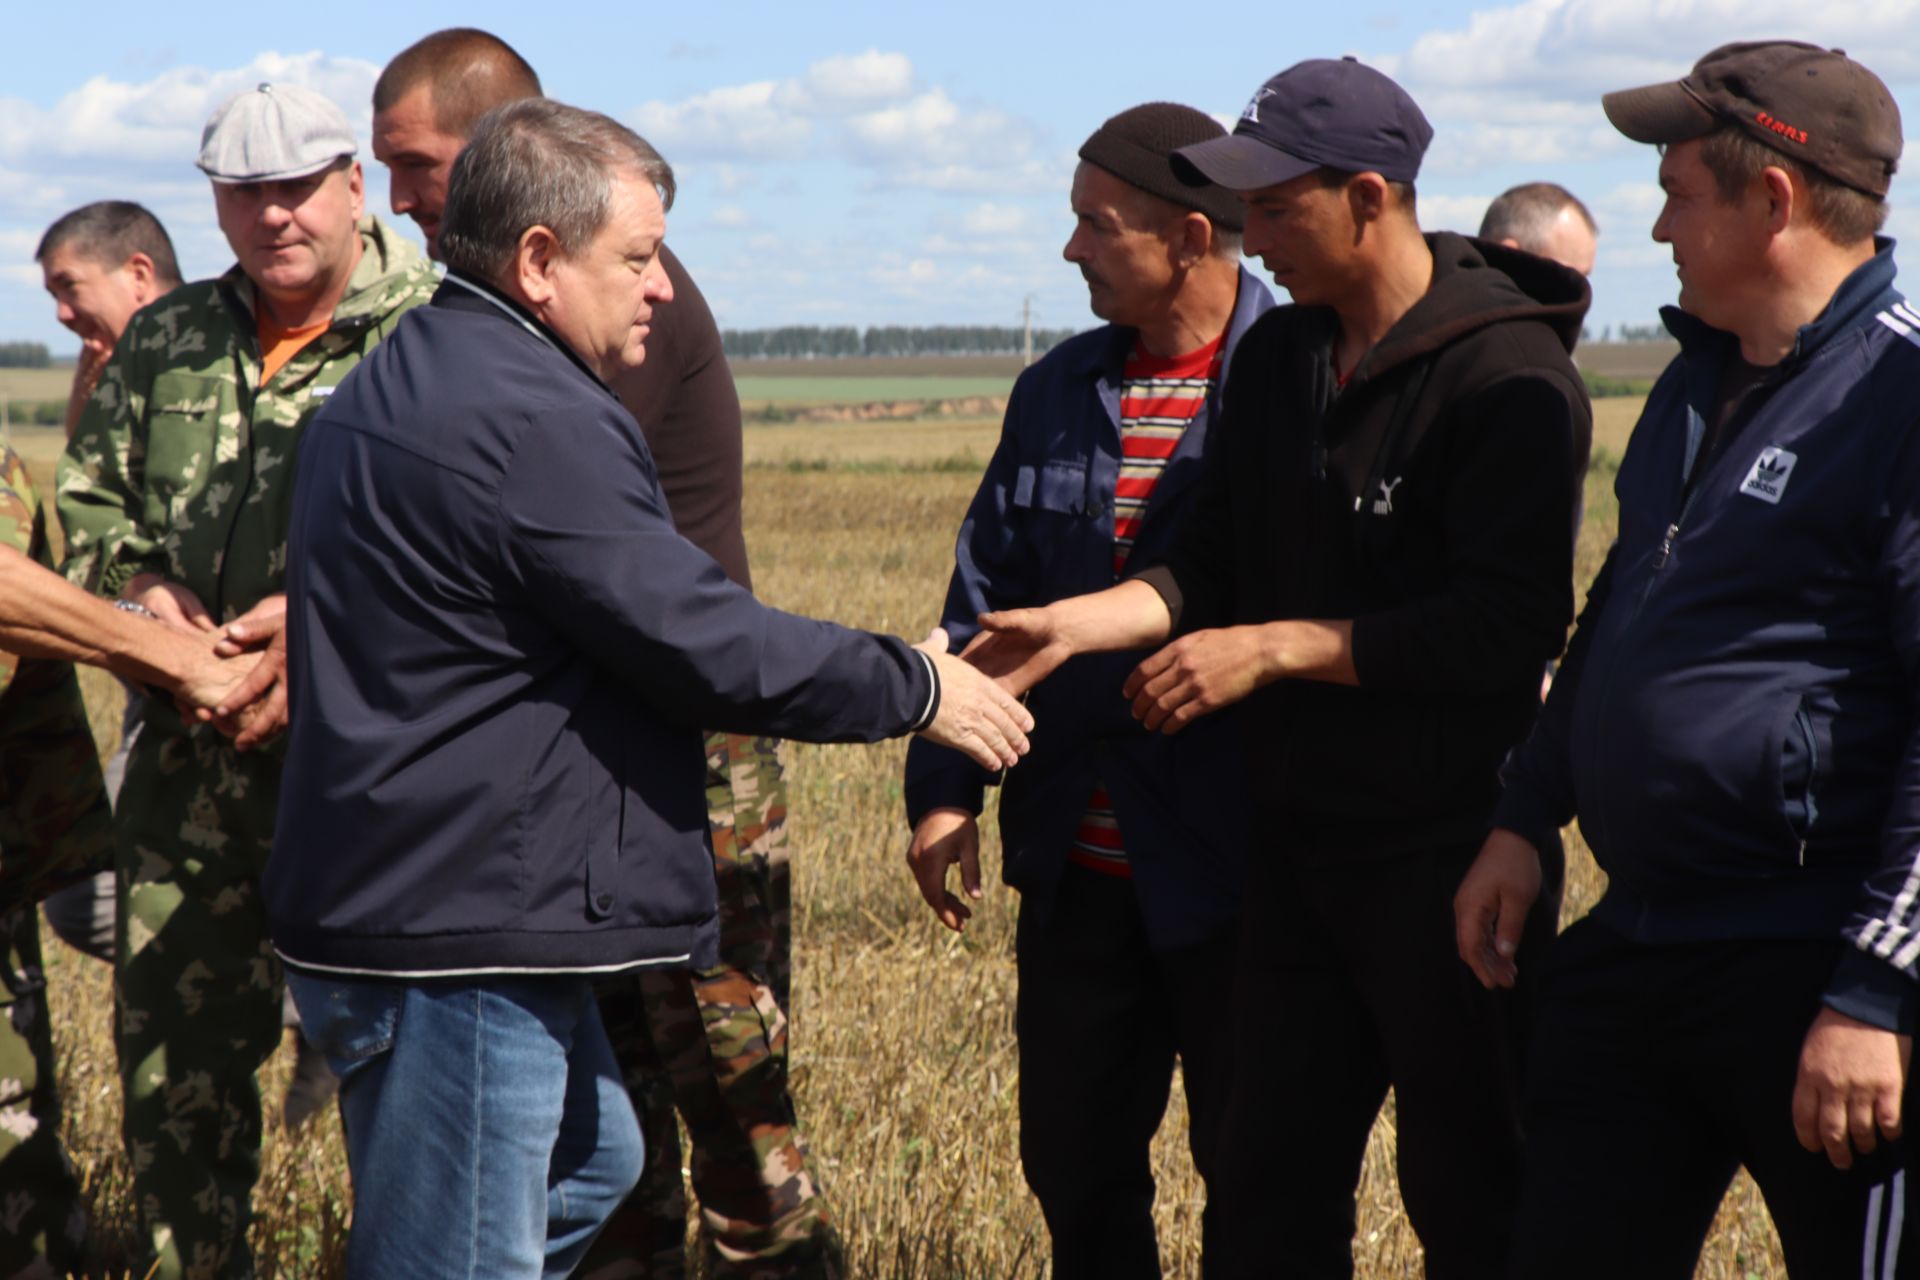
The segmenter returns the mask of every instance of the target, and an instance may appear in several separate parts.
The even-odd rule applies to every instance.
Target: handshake
[[[217,624],[192,589],[145,573],[129,581],[117,608],[127,615],[140,615],[148,630],[135,649],[146,674],[134,670],[132,677],[170,692],[183,720],[211,723],[244,750],[264,743],[284,730],[287,720],[286,651],[286,596],[269,596],[226,625]]]

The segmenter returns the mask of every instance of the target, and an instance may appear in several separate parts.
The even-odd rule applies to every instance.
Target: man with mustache
[[[1047,1219],[1059,1279],[1159,1276],[1149,1152],[1179,1059],[1191,1118],[1189,1144],[1197,1171],[1214,1191],[1234,1015],[1229,969],[1246,840],[1238,741],[1226,716],[1175,745],[1133,722],[1118,688],[1136,654],[1077,660],[1036,692],[1035,754],[1006,780],[999,812],[1006,882],[1020,891],[1017,1002],[1022,1167]],[[1016,382],[997,449],[961,529],[942,625],[960,639],[975,634],[979,614],[1109,587],[1136,557],[1157,557],[1197,502],[1196,476],[1214,448],[1223,380],[1247,329],[1273,305],[1269,291],[1239,264],[1244,206],[1225,189],[1182,185],[1170,165],[1175,147],[1222,136],[1222,127],[1192,107],[1150,102],[1112,116],[1083,144],[1070,195],[1075,227],[1062,252],[1087,280],[1091,310],[1107,324],[1054,348]],[[977,818],[993,776],[953,752],[918,742],[909,748],[905,793],[914,835],[907,859],[927,903],[946,927],[963,931],[981,894]],[[1217,1209],[1207,1205],[1202,1239],[1210,1265],[1217,1265]],[[961,894],[946,885],[957,862]]]

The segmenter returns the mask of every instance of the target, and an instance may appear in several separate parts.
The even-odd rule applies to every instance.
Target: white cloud
[[[719,229],[732,230],[747,229],[757,225],[757,221],[751,213],[736,205],[723,205],[714,209],[707,217],[706,222],[708,226]]]
[[[370,93],[380,67],[358,59],[332,57],[318,52],[290,55],[268,51],[243,67],[211,71],[196,67],[174,68],[144,83],[127,83],[96,75],[45,112],[18,100],[0,100],[0,157],[17,159],[25,156],[79,158],[172,167],[190,165],[198,151],[201,131],[214,108],[233,94],[263,82],[296,83],[312,89],[340,105],[363,137],[370,123]]]
[[[984,235],[1012,235],[1026,230],[1030,224],[1030,211],[1025,207],[987,202],[975,206],[962,216],[961,225],[968,232]]]
[[[911,92],[914,76],[912,61],[905,55],[869,49],[863,53],[830,57],[811,64],[801,78],[783,83],[780,95],[783,103],[799,111],[824,115],[896,100]]]
[[[1492,197],[1483,195],[1439,195],[1423,192],[1418,196],[1418,215],[1421,226],[1428,230],[1447,229],[1475,235]]]
[[[647,102],[632,111],[628,122],[671,160],[681,153],[701,158],[757,159],[789,157],[802,151],[812,132],[811,122],[774,102],[781,86],[772,80],[714,89],[677,103]]]

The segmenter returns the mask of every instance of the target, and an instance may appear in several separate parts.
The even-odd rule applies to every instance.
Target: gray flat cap
[[[358,149],[348,119],[338,106],[315,92],[296,84],[263,84],[233,96],[215,110],[205,126],[197,166],[215,182],[230,183],[275,181],[300,177],[317,172],[344,156],[354,156]]]

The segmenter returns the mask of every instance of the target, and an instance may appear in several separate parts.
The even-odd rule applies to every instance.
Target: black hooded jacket
[[[1291,306],[1274,309],[1248,332],[1225,389],[1220,448],[1211,458],[1202,502],[1164,563],[1139,574],[1166,598],[1179,632],[1286,619],[1352,620],[1358,688],[1304,680],[1279,680],[1254,694],[1245,717],[1256,784],[1254,823],[1304,862],[1391,855],[1479,838],[1499,793],[1498,766],[1533,723],[1543,666],[1561,650],[1572,614],[1571,562],[1576,505],[1591,438],[1591,404],[1570,358],[1590,297],[1583,277],[1543,258],[1445,232],[1427,236],[1435,264],[1430,290],[1370,351],[1339,390],[1330,365],[1338,322],[1331,308]]]

